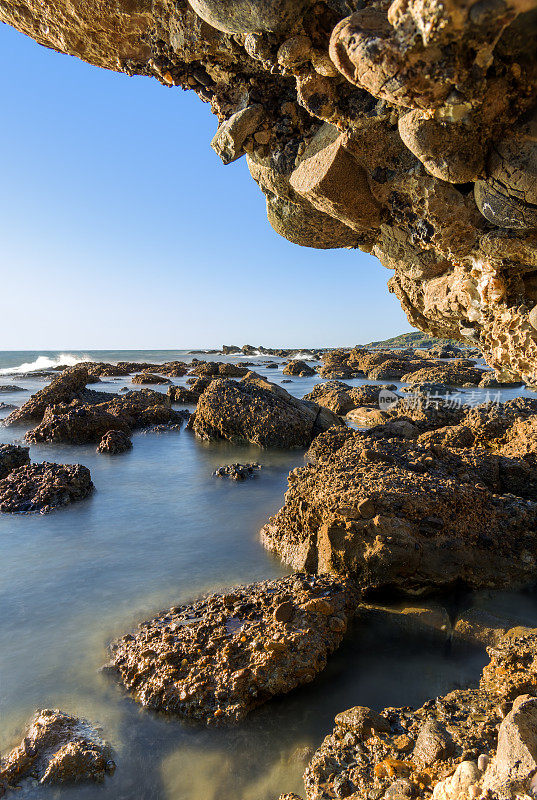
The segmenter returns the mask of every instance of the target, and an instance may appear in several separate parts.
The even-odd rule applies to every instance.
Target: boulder
[[[6,513],[28,513],[32,512],[47,513],[64,506],[85,499],[92,493],[94,488],[89,470],[81,465],[62,465],[45,462],[19,467],[10,472],[4,479],[0,480],[0,511]]]
[[[257,463],[242,464],[236,463],[234,464],[226,465],[218,468],[213,472],[213,476],[218,477],[226,477],[236,481],[242,481],[254,477],[261,468],[261,466]]]
[[[226,439],[235,443],[248,442],[264,447],[307,447],[318,433],[334,425],[342,425],[341,419],[328,410],[308,401],[297,400],[282,388],[250,373],[241,382],[225,379],[213,380],[200,397],[196,412],[188,424],[201,439]]]
[[[313,376],[317,373],[312,367],[301,360],[292,360],[285,366],[283,370],[283,374],[296,376],[307,377]]]
[[[458,365],[452,361],[448,364],[439,364],[417,370],[403,375],[400,380],[409,383],[431,383],[444,384],[450,386],[478,385],[483,377],[483,372],[475,367]]]
[[[533,583],[537,542],[537,472],[523,460],[492,453],[483,449],[430,444],[431,433],[419,434],[431,422],[415,422],[413,439],[394,434],[391,422],[366,432],[329,432],[321,435],[310,450],[310,464],[291,472],[284,507],[261,529],[263,544],[295,568],[351,575],[366,589],[396,589],[402,593],[464,584],[470,587],[518,588]]]
[[[131,440],[125,432],[118,430],[109,430],[102,438],[97,448],[97,452],[104,454],[104,453],[112,455],[124,453],[132,449],[133,445]]]
[[[4,385],[0,385],[0,393],[13,393],[17,392],[26,391],[27,390],[23,388],[15,385],[5,384]]]
[[[15,445],[5,444],[0,444],[0,481],[8,476],[10,472],[20,467],[30,464],[29,448]]]
[[[131,382],[134,384],[158,385],[159,384],[171,384],[171,380],[161,375],[157,375],[147,372],[143,372],[138,374],[134,375]]]
[[[108,667],[119,673],[122,682],[138,702],[151,709],[175,714],[210,724],[237,722],[254,708],[313,679],[326,665],[328,656],[341,642],[351,614],[353,593],[346,583],[329,577],[298,574],[276,580],[236,587],[225,592],[211,595],[190,605],[174,607],[142,625],[134,635],[128,634],[111,645],[112,661]]]
[[[37,711],[21,744],[0,760],[0,791],[6,787],[14,787],[24,779],[31,778],[43,785],[59,785],[86,782],[102,783],[107,775],[113,774],[115,770],[112,747],[100,737],[98,730],[88,722],[69,715],[59,710],[46,710]]]

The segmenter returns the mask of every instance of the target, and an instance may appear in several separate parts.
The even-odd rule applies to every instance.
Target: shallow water
[[[161,610],[216,588],[284,575],[288,570],[262,548],[257,537],[261,526],[282,504],[289,471],[304,461],[302,451],[266,451],[223,443],[203,444],[185,431],[160,434],[135,434],[133,451],[117,457],[98,456],[94,447],[31,446],[31,459],[86,464],[90,469],[97,492],[88,500],[45,516],[0,515],[0,751],[18,741],[35,708],[57,707],[100,724],[117,752],[118,772],[102,786],[37,789],[40,798],[128,800],[270,800],[283,792],[302,791],[305,748],[317,747],[339,711],[356,704],[381,708],[388,705],[416,705],[433,696],[475,681],[486,658],[481,650],[448,651],[445,644],[380,629],[372,622],[358,622],[324,673],[308,686],[263,707],[236,729],[206,730],[144,711],[98,668],[107,660],[106,643]],[[265,467],[255,479],[239,484],[210,476],[217,466],[235,461],[258,461]],[[24,385],[26,393],[0,394],[0,400],[20,404],[46,380],[1,376],[0,383]],[[107,354],[98,358],[158,361],[181,357],[176,353]],[[319,378],[295,378],[285,387],[298,397],[311,390]],[[537,621],[534,599],[510,597],[505,602],[524,609],[525,619]],[[20,440],[26,428],[0,428],[0,442]],[[95,388],[117,391],[130,380],[111,380]],[[255,369],[280,383],[285,378],[279,370]]]

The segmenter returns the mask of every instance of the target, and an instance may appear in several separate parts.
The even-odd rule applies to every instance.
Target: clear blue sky
[[[149,78],[131,78],[95,68],[42,47],[0,23],[0,96],[2,104],[0,202],[0,252],[2,277],[0,287],[1,349],[183,348],[247,342],[269,346],[313,346],[350,344],[388,337],[411,329],[397,302],[385,287],[390,274],[377,260],[359,251],[317,251],[292,245],[276,235],[266,221],[264,197],[250,177],[244,159],[225,168],[209,146],[217,120],[195,94],[165,88]]]

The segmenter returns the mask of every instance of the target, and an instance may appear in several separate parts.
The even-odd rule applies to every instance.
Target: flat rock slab
[[[107,774],[112,774],[115,769],[111,747],[101,737],[97,729],[88,722],[69,715],[57,710],[41,710],[37,711],[21,744],[10,752],[4,759],[0,759],[0,798],[8,788],[12,788],[22,780],[32,778],[42,784],[59,784],[91,781],[102,782]]]
[[[10,472],[7,477],[0,481],[0,511],[6,513],[28,513],[32,512],[47,513],[56,509],[86,498],[92,493],[94,488],[89,469],[81,465],[64,465],[45,462],[20,467]]]
[[[328,655],[338,647],[346,630],[353,603],[352,589],[343,581],[327,576],[316,576],[297,573],[289,577],[235,588],[224,594],[214,594],[193,604],[174,608],[143,624],[135,635],[127,635],[111,644],[112,660],[109,667],[118,671],[124,685],[141,704],[154,710],[176,714],[210,724],[237,722],[256,706],[312,680],[326,665]]]

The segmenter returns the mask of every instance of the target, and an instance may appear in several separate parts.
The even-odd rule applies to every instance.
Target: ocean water
[[[36,708],[59,708],[97,723],[116,751],[117,772],[101,786],[27,789],[17,796],[91,800],[275,800],[281,792],[303,791],[304,753],[318,746],[331,727],[336,713],[355,704],[379,709],[389,705],[416,705],[440,693],[475,682],[486,659],[483,649],[450,650],[442,643],[384,630],[374,622],[357,621],[326,671],[312,683],[257,710],[241,726],[209,730],[144,710],[98,669],[107,661],[106,645],[161,609],[185,602],[207,591],[286,574],[288,569],[262,548],[257,533],[268,517],[282,505],[289,470],[303,463],[303,451],[268,450],[197,441],[189,431],[135,435],[133,451],[113,458],[96,454],[94,446],[31,446],[31,459],[83,464],[90,468],[96,491],[90,499],[51,514],[24,516],[0,515],[0,753],[19,741]],[[48,381],[12,371],[26,362],[36,369],[80,359],[160,361],[193,357],[182,351],[0,353],[0,385],[15,384],[24,391],[0,394],[0,402],[19,404]],[[224,463],[258,460],[264,468],[256,479],[239,484],[211,477],[212,470]],[[505,602],[518,609],[525,620],[537,624],[537,608],[532,597],[506,597]],[[300,398],[320,379],[296,377],[285,387]],[[21,442],[27,427],[0,427],[0,442]],[[113,392],[131,383],[129,379],[110,379],[97,388]],[[277,383],[285,378],[281,372],[260,365],[254,368]],[[236,363],[263,358],[211,357]]]

